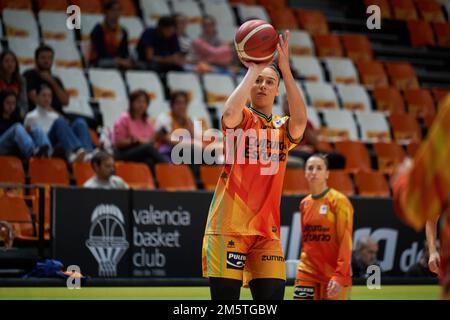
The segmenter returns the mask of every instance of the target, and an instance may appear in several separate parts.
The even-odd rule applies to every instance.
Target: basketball
[[[272,25],[266,21],[257,19],[253,20],[250,20],[241,25],[235,35],[235,48],[240,58],[247,61],[258,62],[265,62],[271,60],[275,54],[278,41],[278,36],[276,31]]]

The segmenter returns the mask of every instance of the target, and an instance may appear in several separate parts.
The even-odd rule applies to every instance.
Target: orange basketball
[[[250,20],[241,25],[235,35],[235,47],[238,54],[243,60],[257,62],[265,62],[271,60],[275,54],[278,41],[278,36],[276,31],[272,25],[266,21],[257,19],[253,20]]]

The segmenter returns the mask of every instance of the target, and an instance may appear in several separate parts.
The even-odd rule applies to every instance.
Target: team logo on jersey
[[[232,240],[230,240],[227,245],[227,248],[234,248],[235,246],[235,242]]]
[[[282,119],[278,119],[274,121],[274,127],[277,128],[281,127],[284,124],[285,120],[286,119],[280,118]]]
[[[321,205],[319,211],[320,214],[327,214],[328,208],[328,206],[326,205]]]
[[[244,267],[246,259],[246,255],[241,253],[233,252],[227,252],[227,268],[229,269],[233,269],[242,270]]]
[[[313,300],[314,298],[315,287],[305,286],[296,286],[294,290],[294,299],[300,299],[309,300]]]

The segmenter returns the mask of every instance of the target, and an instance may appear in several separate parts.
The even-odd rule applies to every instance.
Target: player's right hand
[[[439,273],[440,265],[440,256],[438,252],[431,252],[430,255],[428,263],[429,268],[433,273],[437,274]]]

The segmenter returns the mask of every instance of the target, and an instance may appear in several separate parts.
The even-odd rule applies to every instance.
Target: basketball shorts
[[[284,258],[280,240],[266,238],[259,236],[238,236],[216,235],[205,235],[203,239],[202,258],[203,277],[209,277],[226,278],[244,281],[244,287],[251,279],[265,278],[286,279],[286,275]]]

